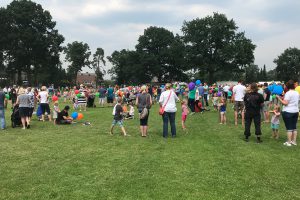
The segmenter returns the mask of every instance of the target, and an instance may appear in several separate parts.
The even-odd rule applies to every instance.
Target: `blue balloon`
[[[283,91],[283,87],[280,85],[275,85],[273,89],[272,93],[277,95],[281,95]]]
[[[195,84],[196,82],[196,85],[200,85],[201,83],[201,81],[200,80],[196,80]]]
[[[274,85],[272,84],[268,86],[269,91],[271,91],[272,92],[274,88]]]
[[[71,115],[72,118],[75,119],[78,117],[78,113],[77,112],[73,112]]]

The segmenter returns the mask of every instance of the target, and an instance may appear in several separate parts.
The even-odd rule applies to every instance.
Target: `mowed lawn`
[[[177,138],[162,139],[162,120],[158,113],[158,106],[153,106],[150,112],[149,131],[149,137],[143,139],[139,134],[139,119],[125,121],[125,127],[131,137],[122,137],[120,128],[116,127],[114,136],[108,135],[112,117],[112,108],[93,108],[83,113],[85,118],[76,124],[65,126],[55,126],[49,122],[38,122],[35,116],[32,122],[31,129],[25,130],[10,128],[10,112],[6,113],[7,117],[8,129],[0,132],[0,199],[10,200],[25,199],[31,200],[56,199],[74,200],[79,199],[273,199],[300,199],[300,153],[299,146],[287,147],[282,145],[286,137],[282,121],[280,129],[281,136],[279,140],[270,139],[271,131],[269,124],[263,124],[263,144],[257,144],[253,135],[249,143],[243,142],[243,126],[233,126],[233,113],[230,104],[227,112],[228,125],[218,125],[218,113],[214,111],[189,116],[187,121],[188,133],[181,131],[181,110],[177,114]],[[83,121],[91,121],[91,126],[82,126]]]

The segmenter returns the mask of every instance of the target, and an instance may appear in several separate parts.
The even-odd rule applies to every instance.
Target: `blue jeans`
[[[0,108],[0,121],[1,129],[4,129],[6,127],[5,120],[5,115],[4,108]]]
[[[168,135],[168,121],[170,121],[172,137],[175,137],[176,135],[175,117],[176,112],[164,112],[163,117],[162,115],[163,121],[163,137],[167,137]]]

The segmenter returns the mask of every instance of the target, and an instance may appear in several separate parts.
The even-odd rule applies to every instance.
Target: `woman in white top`
[[[277,99],[283,104],[282,115],[287,131],[287,141],[283,144],[287,146],[297,145],[296,141],[297,135],[297,123],[299,110],[298,106],[299,98],[299,94],[295,89],[294,81],[292,80],[291,80],[287,82],[286,87],[290,90],[285,94],[284,99],[281,99],[277,94]]]
[[[179,101],[179,99],[174,91],[170,90],[171,86],[171,84],[167,83],[165,87],[166,90],[163,92],[162,93],[159,100],[160,105],[164,108],[164,112],[162,116],[163,120],[163,137],[166,138],[167,138],[168,134],[168,121],[170,120],[171,129],[172,137],[175,137],[176,135],[175,116],[177,110],[176,105],[176,101]]]
[[[40,103],[41,108],[42,112],[42,121],[46,121],[45,120],[44,116],[46,112],[47,112],[47,114],[50,122],[51,120],[50,108],[49,106],[48,97],[49,97],[46,86],[42,86],[40,91],[37,97]]]

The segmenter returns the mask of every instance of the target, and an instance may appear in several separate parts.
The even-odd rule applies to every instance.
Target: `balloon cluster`
[[[71,116],[75,121],[75,119],[80,120],[83,118],[83,114],[81,113],[73,112],[71,115]]]

